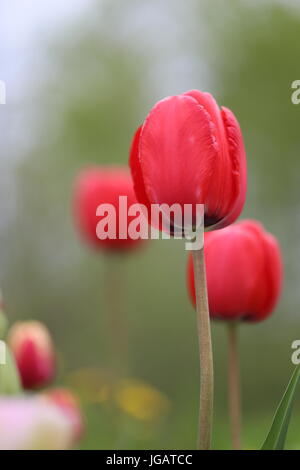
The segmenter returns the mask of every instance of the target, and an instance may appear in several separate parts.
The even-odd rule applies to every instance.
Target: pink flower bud
[[[55,372],[55,357],[54,348],[51,337],[48,330],[42,323],[35,321],[28,321],[15,323],[10,330],[8,338],[8,342],[15,359],[24,389],[31,389],[44,386],[52,380]]]
[[[58,407],[51,403],[38,397],[30,398],[18,397],[12,398],[0,398],[0,450],[62,450],[71,449],[73,442],[73,430],[70,421],[62,410]]]

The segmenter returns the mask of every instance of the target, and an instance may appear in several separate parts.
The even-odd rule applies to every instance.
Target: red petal
[[[84,238],[96,248],[112,250],[113,251],[121,251],[133,248],[141,243],[141,239],[134,240],[129,237],[125,238],[119,238],[120,220],[125,232],[133,217],[127,217],[127,211],[120,211],[119,200],[119,196],[126,196],[128,207],[132,204],[138,203],[134,192],[132,179],[128,167],[99,167],[92,167],[82,170],[77,179],[74,190],[74,216],[80,232]],[[117,215],[116,224],[116,239],[110,238],[103,240],[98,238],[96,229],[98,223],[102,218],[96,214],[97,207],[101,204],[110,204],[114,206]]]
[[[266,262],[267,274],[269,278],[269,282],[270,292],[269,297],[264,308],[264,317],[270,313],[274,308],[278,300],[281,290],[283,274],[283,269],[280,250],[277,240],[269,233],[267,237],[268,246],[266,255]]]
[[[223,318],[242,318],[250,312],[251,312],[253,295],[258,296],[259,294],[256,289],[264,266],[264,259],[260,244],[257,244],[256,238],[251,234],[238,225],[217,232],[209,233],[205,238],[205,252],[207,271],[207,276],[209,303],[212,316]]]
[[[221,114],[221,111],[217,103],[214,98],[211,94],[206,92],[202,92],[198,90],[190,90],[183,95],[192,96],[208,113],[215,127],[216,132],[219,145],[221,150],[223,154],[227,152],[227,148],[226,135],[224,125]]]
[[[205,203],[213,177],[214,165],[218,155],[218,146],[214,128],[207,112],[192,97],[181,95],[167,98],[157,103],[149,114],[141,131],[139,152],[141,169],[144,179],[145,191],[150,202],[158,204],[166,203],[171,205],[175,203],[188,204]]]
[[[140,137],[142,129],[141,125],[137,130],[133,138],[130,150],[130,154],[129,163],[131,171],[135,193],[137,198],[138,202],[145,205],[149,211],[150,207],[150,203],[145,190],[144,181],[140,163],[139,153]]]
[[[213,228],[221,228],[232,223],[237,219],[241,212],[245,203],[247,187],[247,179],[246,156],[242,134],[239,124],[232,111],[224,107],[222,109],[222,116],[226,132],[228,149],[231,165],[231,187],[227,196],[230,201],[230,194],[231,192],[230,210],[224,219]]]
[[[54,375],[54,358],[50,353],[49,355],[38,349],[34,341],[29,338],[29,339],[25,341],[16,355],[16,360],[24,388],[36,388],[43,385],[44,386],[52,380]]]
[[[262,294],[260,305],[257,306],[256,313],[250,316],[249,320],[254,321],[259,321],[268,317],[274,309],[280,295],[283,273],[282,263],[279,246],[277,241],[271,234],[265,233],[263,242],[264,246],[264,271],[261,279],[260,280],[260,287],[263,291],[263,296]]]
[[[280,251],[277,241],[265,231],[261,224],[254,221],[247,220],[219,231],[210,232],[205,234],[205,253],[208,293],[210,312],[210,316],[227,320],[232,319],[243,319],[249,321],[259,321],[266,318],[273,310],[279,297],[282,279],[282,267]],[[193,304],[195,305],[195,293],[192,257],[190,257],[188,264],[188,287]]]
[[[200,105],[204,107],[210,116],[216,130],[216,134],[220,150],[219,158],[215,165],[214,172],[214,177],[211,183],[210,189],[206,203],[206,218],[212,221],[214,229],[218,228],[222,228],[231,223],[237,218],[241,211],[245,201],[246,189],[246,158],[242,135],[239,125],[234,115],[229,109],[225,108],[220,109],[212,95],[208,93],[201,92],[197,90],[191,90],[185,94],[194,97]],[[218,221],[219,219],[219,223],[213,223]]]

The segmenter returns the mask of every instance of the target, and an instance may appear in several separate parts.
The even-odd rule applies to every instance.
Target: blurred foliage
[[[43,63],[34,70],[33,86],[22,105],[33,117],[24,124],[24,130],[29,133],[31,144],[28,149],[14,141],[14,150],[20,157],[16,170],[13,189],[16,205],[12,207],[9,222],[0,237],[1,266],[0,279],[10,319],[38,318],[46,322],[53,333],[60,352],[61,375],[86,367],[109,369],[105,323],[107,311],[104,288],[106,264],[102,255],[82,244],[73,227],[72,214],[72,184],[78,170],[87,164],[127,163],[129,145],[134,131],[155,101],[166,94],[178,93],[190,88],[206,89],[216,95],[219,103],[232,108],[240,121],[246,141],[249,171],[248,199],[243,216],[261,219],[267,228],[279,238],[283,249],[285,266],[285,284],[282,299],[276,314],[262,325],[241,325],[240,339],[245,417],[244,422],[246,447],[256,447],[263,441],[275,407],[291,373],[290,346],[300,331],[298,305],[300,272],[298,259],[300,251],[299,176],[300,171],[298,125],[300,108],[291,103],[291,82],[299,78],[298,45],[300,14],[298,8],[274,2],[220,1],[156,1],[134,0],[129,2],[107,1],[94,3],[78,22],[43,45]],[[187,297],[185,283],[185,252],[181,241],[153,241],[137,254],[120,260],[124,283],[122,289],[128,317],[130,340],[129,362],[130,376],[147,383],[172,403],[171,411],[163,423],[142,423],[100,403],[86,404],[88,423],[85,447],[190,448],[194,446],[197,421],[198,375],[197,348],[194,313]],[[216,324],[213,330],[215,353],[216,386],[215,447],[228,447],[226,380],[226,330],[223,324]],[[289,447],[297,446],[296,425],[292,424]],[[299,423],[300,409],[298,405],[295,422]],[[82,389],[88,383],[82,377]],[[7,171],[3,162],[1,172]]]

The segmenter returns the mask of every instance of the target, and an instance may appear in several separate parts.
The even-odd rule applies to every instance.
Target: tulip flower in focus
[[[282,263],[280,249],[276,238],[266,231],[261,224],[253,220],[246,220],[217,231],[205,234],[205,258],[208,292],[209,309],[211,317],[227,321],[228,331],[228,390],[232,440],[233,449],[241,449],[241,406],[237,329],[238,321],[258,322],[265,319],[271,314],[275,307],[279,297],[282,281]],[[193,304],[195,305],[195,287],[193,259],[190,255],[188,262],[188,287]]]
[[[8,343],[15,359],[19,372],[24,389],[32,389],[44,386],[53,379],[55,371],[55,357],[54,348],[51,337],[48,330],[42,323],[35,321],[28,321],[24,322],[18,322],[13,325],[9,332],[8,339]]]
[[[72,426],[73,434],[73,441],[75,445],[79,441],[83,434],[84,428],[84,421],[79,405],[78,401],[74,394],[70,390],[63,388],[54,388],[56,389],[49,390],[43,395],[46,399],[48,401],[56,405],[63,412],[70,422]]]
[[[73,442],[73,431],[72,424],[64,412],[55,405],[39,397],[29,398],[20,397],[12,398],[5,398],[0,398],[0,450],[62,450],[71,449]]]
[[[234,115],[229,109],[219,107],[211,94],[196,90],[192,90],[183,94],[168,97],[160,101],[152,108],[141,127],[137,131],[133,139],[130,152],[130,164],[136,195],[139,201],[151,214],[150,223],[155,227],[168,232],[172,235],[180,233],[190,238],[190,229],[198,228],[199,236],[203,225],[212,229],[219,229],[232,223],[240,214],[245,202],[247,181],[246,172],[246,158],[243,140],[239,124]],[[210,449],[211,444],[213,413],[213,360],[209,317],[204,269],[203,250],[200,244],[198,249],[193,252],[196,262],[196,276],[199,281],[197,285],[197,316],[200,353],[200,410],[198,448],[202,450]],[[163,207],[163,211],[166,216],[166,209],[174,208],[173,214],[167,215],[168,225],[164,222],[164,215],[158,219],[160,209],[157,208],[154,223],[152,212],[154,205]],[[186,220],[187,204],[191,210]],[[177,214],[173,215],[176,207]]]
[[[183,209],[184,204],[205,204],[204,222],[206,227],[221,228],[233,222],[239,215],[244,205],[246,193],[246,160],[243,140],[239,124],[234,115],[228,108],[219,108],[211,94],[196,90],[192,90],[180,95],[168,97],[158,102],[149,113],[143,124],[137,131],[133,140],[130,155],[130,163],[136,195],[139,201],[149,209],[151,204],[180,204]]]
[[[119,196],[127,196],[127,207],[137,203],[129,170],[124,167],[91,167],[82,170],[77,179],[74,191],[74,213],[75,221],[83,238],[93,246],[105,250],[122,252],[138,246],[141,242],[141,238],[133,239],[128,232],[128,226],[134,217],[127,215],[127,211],[122,211],[119,206]],[[115,209],[116,216],[115,225],[115,238],[109,237],[102,239],[98,237],[97,230],[98,223],[108,214],[96,215],[97,208],[102,204],[111,204]],[[120,226],[124,233],[120,234]],[[106,226],[104,230],[109,230]]]
[[[209,307],[211,317],[226,320],[260,321],[268,317],[274,309],[280,293],[282,281],[282,263],[280,250],[277,240],[270,233],[266,232],[261,224],[252,220],[245,220],[219,231],[205,233],[205,254]],[[188,263],[188,286],[192,302],[195,306],[195,289],[192,257],[190,255]]]
[[[160,101],[152,108],[141,127],[136,132],[132,142],[130,153],[130,164],[136,196],[151,215],[150,224],[173,235],[179,232],[190,238],[190,230],[199,227],[198,232],[202,227],[202,215],[204,226],[213,229],[219,229],[233,223],[241,212],[245,202],[247,181],[246,158],[242,134],[237,120],[230,109],[219,107],[211,94],[195,90],[191,90],[180,95],[168,97]],[[193,252],[196,261],[197,293],[197,316],[200,353],[200,411],[198,448],[202,450],[211,448],[213,412],[213,360],[209,317],[204,269],[203,250],[200,244],[198,249]],[[168,225],[161,219],[156,219],[159,211],[157,208],[154,223],[152,212],[154,205],[167,207],[170,214],[170,208],[176,207],[177,214],[167,215]],[[187,204],[191,210],[186,220]]]

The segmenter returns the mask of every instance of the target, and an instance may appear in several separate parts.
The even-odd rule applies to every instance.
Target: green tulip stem
[[[209,450],[211,445],[213,414],[213,395],[214,391],[213,362],[210,321],[208,305],[206,277],[204,255],[204,246],[199,250],[193,250],[193,256],[195,280],[197,319],[197,325],[199,344],[200,372],[200,388],[199,419],[198,450]]]
[[[240,384],[239,362],[238,353],[238,342],[237,331],[238,325],[234,322],[230,322],[228,325],[228,390],[229,410],[232,442],[233,449],[241,450],[241,407]]]
[[[119,379],[128,374],[128,351],[129,345],[128,336],[129,334],[127,320],[127,312],[124,303],[124,299],[126,295],[124,286],[126,274],[124,265],[126,260],[122,259],[120,254],[107,254],[105,275],[106,295],[106,312],[108,336],[108,343],[110,362],[111,372],[114,379]]]

